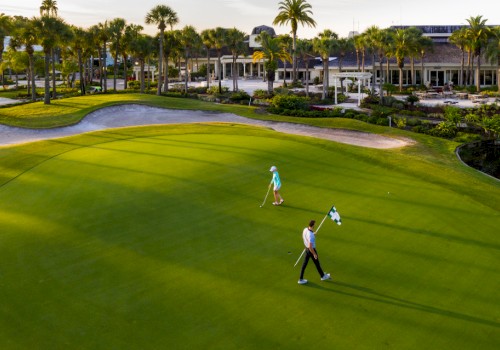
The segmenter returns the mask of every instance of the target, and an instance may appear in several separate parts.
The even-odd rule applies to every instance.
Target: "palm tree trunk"
[[[421,72],[420,81],[420,85],[425,85],[424,76],[424,56],[422,53],[421,58]]]
[[[477,57],[477,61],[476,78],[476,89],[478,93],[481,91],[481,52],[479,52]]]
[[[186,95],[188,91],[188,79],[189,61],[189,54],[187,50],[186,49],[185,64],[185,91]]]
[[[31,99],[32,101],[36,101],[36,96],[37,98],[36,91],[35,74],[34,63],[34,59],[33,54],[30,54],[29,57],[30,72],[31,86]]]
[[[82,51],[81,49],[80,49],[78,49],[78,61],[80,80],[80,87],[82,97],[84,94],[85,96],[85,85],[83,73]]]
[[[297,79],[297,64],[296,49],[296,45],[297,37],[296,32],[293,32],[292,55],[292,83],[295,83]]]
[[[45,53],[45,64],[44,68],[45,76],[45,83],[44,100],[44,104],[50,104],[50,79],[49,75],[50,63],[50,50],[46,52]]]
[[[169,77],[169,55],[166,55],[165,60],[166,58],[165,67],[165,74],[164,91],[166,92],[168,91]]]
[[[375,57],[375,53],[372,53],[372,83],[371,90],[372,96],[375,92],[375,82],[376,74]]]
[[[363,69],[360,71],[365,72],[365,52],[363,49],[362,54],[362,67],[361,69]]]
[[[323,58],[323,86],[322,99],[324,100],[327,98],[328,94],[328,67],[329,63],[328,60],[328,56],[325,60],[325,58]]]
[[[307,56],[305,61],[306,65],[306,74],[305,78],[306,92],[306,97],[309,97],[309,60]]]
[[[106,61],[107,57],[106,46],[106,42],[104,42],[103,45],[103,74],[104,84],[103,91],[106,92],[107,92],[107,68]]]
[[[383,89],[384,77],[383,64],[382,60],[383,58],[380,54],[379,56],[379,66],[380,72],[379,91],[380,99],[379,104],[382,105],[383,105]]]
[[[118,44],[118,39],[117,41],[115,50],[114,65],[114,69],[113,86],[115,93],[117,89],[117,84],[118,66],[118,49],[119,51]]]
[[[164,34],[164,30],[160,29],[159,50],[158,68],[159,76],[158,74],[157,91],[157,96],[161,95],[162,83],[163,66],[162,68],[164,54],[163,49]]]
[[[210,67],[210,51],[208,47],[207,49],[207,77],[206,75],[207,83],[207,88],[211,87],[210,86],[210,74],[211,76]]]
[[[128,75],[127,68],[128,55],[126,54],[122,54],[123,58],[124,70],[124,89],[126,90],[128,86]]]
[[[144,94],[145,90],[145,61],[144,59],[140,59],[140,93],[143,94]]]
[[[218,57],[218,76],[219,94],[223,93],[222,92],[221,75],[221,53],[219,49],[217,53]]]
[[[461,64],[460,69],[460,73],[458,85],[461,86],[463,85],[464,77],[464,68],[465,52],[466,51],[462,50]]]
[[[415,70],[414,61],[414,57],[410,57],[411,73],[411,85],[415,85]]]
[[[51,50],[52,70],[52,89],[53,89],[52,93],[52,97],[54,100],[57,96],[56,87],[56,82],[55,57],[55,50],[53,49]]]

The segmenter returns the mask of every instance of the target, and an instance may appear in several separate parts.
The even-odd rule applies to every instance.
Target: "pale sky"
[[[274,27],[277,34],[290,33],[289,26],[273,26],[272,23],[278,12],[279,0],[170,0],[166,1],[156,0],[57,0],[58,14],[68,23],[86,28],[103,21],[119,17],[123,18],[129,23],[140,24],[145,28],[145,32],[152,35],[157,32],[155,27],[145,25],[144,18],[149,10],[160,3],[169,6],[178,13],[179,23],[174,29],[180,29],[187,25],[192,25],[199,31],[209,28],[221,27],[230,28],[235,27],[249,35],[255,26],[266,25]],[[316,28],[299,27],[298,36],[302,38],[312,38],[325,29],[330,29],[342,36],[346,36],[353,30],[361,32],[373,24],[383,28],[393,25],[458,25],[466,23],[465,19],[473,16],[482,15],[489,25],[500,25],[500,0],[414,0],[408,1],[384,0],[308,0],[313,12],[313,17],[317,24]],[[0,11],[8,15],[21,15],[27,17],[38,16],[41,0],[0,0]]]

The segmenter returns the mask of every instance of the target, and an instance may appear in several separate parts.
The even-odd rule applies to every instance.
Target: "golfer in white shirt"
[[[305,247],[306,253],[304,261],[301,269],[300,278],[298,281],[299,284],[305,284],[309,281],[303,278],[305,270],[310,259],[312,258],[315,265],[320,276],[322,281],[326,280],[331,279],[330,273],[324,273],[320,265],[320,264],[316,249],[314,228],[315,222],[314,220],[311,220],[308,227],[304,229],[302,234],[303,240]]]

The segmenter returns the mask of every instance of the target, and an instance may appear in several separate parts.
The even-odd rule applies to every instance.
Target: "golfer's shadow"
[[[319,289],[346,296],[400,307],[408,309],[415,310],[470,322],[500,328],[500,323],[493,321],[453,311],[442,309],[436,307],[415,302],[377,292],[372,289],[360,286],[350,284],[338,281],[332,281],[319,284],[312,283],[308,284],[309,287]],[[331,285],[335,286],[332,289]]]

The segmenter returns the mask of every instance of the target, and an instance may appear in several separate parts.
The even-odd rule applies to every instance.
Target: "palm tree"
[[[214,46],[213,35],[214,37],[214,29],[206,29],[201,32],[201,38],[206,50],[207,56],[207,77],[206,75],[207,83],[207,87],[210,87],[210,78],[211,74],[210,69],[211,71],[210,58],[210,51]]]
[[[433,47],[433,43],[432,39],[428,37],[422,36],[419,40],[420,57],[421,69],[421,85],[425,85],[424,76],[424,59],[427,52],[431,51]]]
[[[140,92],[141,94],[145,93],[145,63],[148,58],[153,52],[153,43],[154,39],[150,36],[142,34],[139,34],[130,44],[130,51],[138,61],[140,66]]]
[[[464,27],[457,30],[452,33],[449,39],[450,42],[459,48],[462,54],[461,61],[460,72],[458,82],[459,85],[464,85],[464,65],[466,48],[468,43],[468,37],[467,28]]]
[[[221,72],[221,55],[223,47],[226,45],[226,38],[227,30],[223,28],[219,27],[217,27],[214,32],[213,35],[213,43],[217,53],[217,70],[219,89],[219,93],[222,93]]]
[[[0,13],[0,65],[2,62],[2,58],[5,47],[4,46],[4,41],[6,36],[10,33],[12,26],[12,21],[11,17],[4,14],[5,13]],[[3,78],[3,70],[1,70],[0,75],[0,79],[3,84],[4,79]]]
[[[346,54],[354,49],[354,40],[351,38],[339,38],[336,43],[336,48],[338,52],[339,55],[338,60],[339,72],[342,72],[343,66],[343,61],[345,57]],[[344,78],[340,78],[341,86],[341,91],[343,91],[343,84]]]
[[[232,54],[232,70],[233,90],[234,92],[238,91],[238,85],[239,71],[237,67],[237,62],[236,64],[237,59],[240,54],[244,54],[246,51],[246,46],[244,42],[245,37],[245,33],[235,28],[227,30],[226,44],[228,48]]]
[[[399,91],[402,92],[403,84],[403,72],[404,62],[405,58],[410,55],[410,49],[409,44],[410,38],[410,34],[407,29],[397,29],[394,33],[393,50],[394,48],[394,56],[396,59],[397,65],[399,69]]]
[[[354,45],[356,53],[358,71],[364,72],[365,70],[365,65],[366,43],[366,39],[365,35],[356,35],[354,38]],[[361,60],[359,56],[359,55],[361,54]]]
[[[313,47],[315,52],[319,54],[323,62],[323,89],[322,98],[323,100],[328,97],[329,79],[329,66],[330,56],[336,46],[336,42],[338,37],[337,34],[330,30],[326,29],[313,39]]]
[[[292,44],[293,46],[293,38],[288,35],[288,34],[278,36],[279,40],[280,39],[281,44],[283,47],[283,49],[290,53],[290,49],[294,50],[293,49]],[[285,60],[284,64],[283,81],[283,86],[287,87],[286,86],[286,79],[287,67],[287,63]],[[297,49],[296,47],[295,50]],[[293,70],[292,73],[293,75]]]
[[[193,53],[193,49],[195,46],[196,41],[200,41],[199,35],[196,30],[193,26],[185,26],[182,30],[180,40],[182,45],[184,49],[185,69],[185,91],[187,94],[188,86],[188,81],[190,76],[189,71],[189,59]]]
[[[261,50],[255,51],[252,56],[254,63],[261,60],[264,60],[264,68],[266,71],[268,86],[268,93],[272,95],[273,89],[273,85],[275,78],[275,73],[278,67],[278,60],[286,61],[284,60],[290,61],[292,60],[288,52],[283,49],[278,38],[272,38],[266,31],[262,31],[256,39],[261,45]]]
[[[132,50],[132,43],[139,37],[140,33],[144,29],[141,25],[131,24],[126,26],[124,30],[124,34],[122,40],[122,44],[120,48],[121,50],[121,54],[123,58],[124,72],[124,89],[126,90],[128,86],[128,59],[130,54]]]
[[[181,32],[177,30],[172,30],[165,33],[164,51],[166,63],[165,66],[165,76],[164,91],[168,91],[169,77],[169,58],[181,50],[181,44],[180,40],[181,36]]]
[[[39,9],[40,9],[40,16],[57,17],[58,8],[57,5],[57,1],[53,0],[43,0],[41,5]]]
[[[37,43],[38,39],[34,25],[34,21],[27,18],[20,17],[15,20],[14,25],[14,31],[11,38],[11,46],[15,46],[17,50],[18,49],[24,46],[25,51],[28,56],[28,62],[29,80],[31,87],[31,91],[27,91],[31,94],[31,100],[34,101],[36,100],[36,93],[34,59],[34,47]]]
[[[491,29],[491,39],[486,49],[486,56],[489,60],[491,62],[496,65],[497,71],[497,81],[498,91],[500,94],[500,25]]]
[[[80,79],[80,91],[81,95],[85,95],[85,83],[83,71],[83,51],[85,47],[86,43],[86,34],[85,30],[79,27],[72,26],[73,35],[73,39],[70,45],[71,45],[74,50],[76,50],[78,61],[78,67]]]
[[[279,3],[279,12],[273,22],[274,25],[285,25],[290,24],[293,41],[292,49],[293,59],[292,65],[293,67],[292,79],[294,83],[297,78],[296,49],[297,34],[298,24],[302,25],[306,24],[310,27],[315,27],[316,23],[312,17],[313,14],[311,5],[305,0],[284,0]]]
[[[121,18],[115,18],[110,22],[109,29],[110,36],[111,40],[111,44],[114,48],[114,55],[113,53],[114,62],[113,66],[114,68],[113,87],[116,92],[117,88],[118,63],[118,57],[120,53],[120,48],[122,39],[126,25],[125,19]]]
[[[409,51],[410,64],[411,76],[411,84],[414,85],[416,84],[415,67],[415,58],[419,57],[420,44],[420,40],[422,36],[422,31],[415,27],[410,27],[405,30],[408,34],[407,46]]]
[[[52,50],[63,38],[67,41],[70,35],[69,28],[64,21],[56,17],[49,17],[45,16],[43,17],[34,19],[34,26],[45,55],[45,91],[44,104],[50,104],[50,77],[49,70]]]
[[[382,40],[381,38],[382,34],[380,28],[376,26],[372,26],[367,29],[362,34],[365,38],[365,43],[367,48],[372,56],[372,76],[374,80],[376,76],[376,68],[375,64],[376,60],[376,56],[379,44]],[[375,91],[375,79],[372,83],[371,91],[373,95]],[[382,79],[382,71],[380,71],[380,79]]]
[[[306,71],[305,81],[306,89],[306,96],[309,97],[309,61],[311,57],[315,57],[313,55],[313,45],[311,40],[303,39],[302,41],[300,38],[297,42],[297,54],[299,58],[300,56],[301,61],[305,63]]]
[[[158,69],[159,73],[158,80],[157,95],[161,95],[162,81],[162,74],[163,72],[162,65],[164,58],[163,56],[164,52],[163,48],[164,36],[164,32],[168,23],[171,27],[178,23],[177,13],[168,6],[164,5],[158,5],[151,9],[148,13],[145,20],[146,24],[156,24],[160,30],[159,47],[159,53]]]
[[[470,36],[471,41],[474,55],[477,57],[476,76],[476,89],[479,93],[481,83],[480,79],[480,75],[481,61],[482,50],[487,46],[490,35],[490,28],[486,24],[486,19],[482,20],[482,16],[471,17],[466,19],[470,26],[468,29]]]

